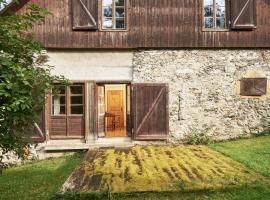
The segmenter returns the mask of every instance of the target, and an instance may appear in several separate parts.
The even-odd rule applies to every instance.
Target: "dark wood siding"
[[[133,135],[134,139],[138,140],[157,139],[166,139],[168,132],[168,87],[164,84],[133,84],[132,87],[133,88],[132,92],[133,98],[132,97],[133,103],[133,107],[132,111],[133,115],[134,129]]]
[[[49,48],[140,48],[167,48],[202,47],[270,47],[270,0],[256,0],[256,6],[257,14],[256,18],[257,24],[257,28],[251,31],[230,31],[218,32],[202,31],[202,4],[203,0],[129,0],[128,23],[128,30],[120,32],[114,31],[109,32],[99,31],[72,31],[71,0],[32,0],[31,2],[40,4],[48,9],[54,15],[47,17],[44,25],[35,25],[34,30],[37,34],[38,40],[44,43]],[[24,7],[20,12],[24,12]]]

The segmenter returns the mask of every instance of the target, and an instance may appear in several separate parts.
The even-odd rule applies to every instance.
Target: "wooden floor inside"
[[[126,128],[122,128],[124,129],[118,129],[117,131],[117,129],[114,131],[107,131],[106,133],[106,137],[126,137],[127,135],[127,133]]]

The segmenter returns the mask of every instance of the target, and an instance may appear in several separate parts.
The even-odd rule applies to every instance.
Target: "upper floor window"
[[[126,28],[126,0],[102,0],[102,29],[109,30],[125,30]]]
[[[226,0],[204,0],[204,16],[203,25],[204,29],[209,30],[219,30],[226,29]]]

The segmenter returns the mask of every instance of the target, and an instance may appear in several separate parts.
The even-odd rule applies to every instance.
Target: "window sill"
[[[100,32],[127,32],[130,30],[128,29],[99,29]]]
[[[228,32],[231,30],[229,29],[210,29],[204,28],[203,27],[202,32]]]

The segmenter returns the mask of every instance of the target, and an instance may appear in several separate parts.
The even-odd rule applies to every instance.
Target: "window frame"
[[[51,117],[59,117],[76,116],[84,116],[85,114],[85,101],[86,103],[85,96],[85,83],[75,82],[77,83],[72,83],[71,85],[67,86],[65,86],[65,94],[63,95],[60,94],[59,96],[65,96],[65,114],[54,114],[54,96],[53,91],[50,98],[51,100],[50,111],[51,109]],[[73,105],[78,106],[76,105],[83,106],[83,113],[81,114],[72,114],[71,111],[71,106]],[[82,88],[82,94],[73,94],[72,95],[70,86],[81,86]],[[74,96],[81,96],[82,98],[82,104],[71,104],[71,97],[73,97]],[[58,86],[62,86],[64,85],[60,85]],[[61,103],[60,106],[62,105]],[[58,85],[57,83],[56,85]]]
[[[124,21],[125,23],[125,27],[124,29],[110,28],[103,28],[104,10],[104,6],[103,4],[104,0],[100,0],[99,3],[99,8],[100,12],[99,21],[100,21],[99,26],[99,31],[108,32],[124,32],[129,31],[128,20],[128,8],[129,2],[128,0],[124,0],[125,5],[123,6],[125,11]],[[115,13],[116,7],[115,0],[112,0],[113,4],[112,5],[112,16],[113,26],[115,26],[115,18],[116,20]]]
[[[209,18],[210,17],[205,17],[204,14],[205,11],[204,10],[205,5],[204,4],[204,0],[202,0],[202,14],[201,12],[202,20],[202,31],[207,32],[228,32],[230,30],[229,27],[230,23],[228,19],[229,19],[229,0],[225,0],[225,18],[224,16],[225,22],[225,28],[216,28],[216,19],[219,18],[224,18],[222,17],[216,17],[216,0],[212,0],[213,2],[213,17],[212,17],[214,21],[214,28],[205,28],[205,18]]]

